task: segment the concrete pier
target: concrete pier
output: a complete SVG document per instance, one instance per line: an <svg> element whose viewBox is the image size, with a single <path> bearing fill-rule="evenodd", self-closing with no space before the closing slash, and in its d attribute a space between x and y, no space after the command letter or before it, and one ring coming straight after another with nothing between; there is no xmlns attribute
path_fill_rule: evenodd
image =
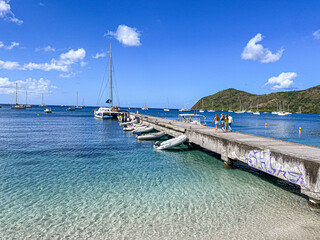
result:
<svg viewBox="0 0 320 240"><path fill-rule="evenodd" d="M195 125L189 123L149 116L140 114L129 113L137 117L145 123L152 126L159 131L163 131L167 134L174 137L183 134L187 135L189 142L221 155L221 159L225 162L225 167L230 168L235 160L240 161L252 167L289 182L301 186L301 193L309 197L309 205L314 208L320 208L320 148L312 146L258 136L236 132L231 132L223 133L222 131L216 132L214 128L205 126Z"/></svg>

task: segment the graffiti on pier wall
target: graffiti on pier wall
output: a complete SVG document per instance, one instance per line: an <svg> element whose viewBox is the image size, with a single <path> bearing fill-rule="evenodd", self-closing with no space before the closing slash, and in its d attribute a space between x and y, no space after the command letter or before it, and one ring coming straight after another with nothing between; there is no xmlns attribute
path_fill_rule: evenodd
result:
<svg viewBox="0 0 320 240"><path fill-rule="evenodd" d="M286 163L281 165L280 161L276 161L275 157L271 155L270 151L252 150L252 151L244 153L244 161L250 166L270 174L277 177L299 185L304 189L308 190L309 189L306 183L305 184L304 176L298 165L296 166L291 166Z"/></svg>

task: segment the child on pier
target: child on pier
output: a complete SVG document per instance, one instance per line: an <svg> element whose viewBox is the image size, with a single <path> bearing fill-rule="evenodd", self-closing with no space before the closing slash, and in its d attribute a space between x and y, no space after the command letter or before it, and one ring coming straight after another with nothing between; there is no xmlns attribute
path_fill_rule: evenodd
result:
<svg viewBox="0 0 320 240"><path fill-rule="evenodd" d="M224 133L225 132L227 131L228 123L228 115L226 115L225 118L224 131L225 129Z"/></svg>

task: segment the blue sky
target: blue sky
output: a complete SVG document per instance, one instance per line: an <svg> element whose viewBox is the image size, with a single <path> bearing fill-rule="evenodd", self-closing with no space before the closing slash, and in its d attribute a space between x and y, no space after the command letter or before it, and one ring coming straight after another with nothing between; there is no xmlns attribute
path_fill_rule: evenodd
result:
<svg viewBox="0 0 320 240"><path fill-rule="evenodd" d="M12 103L14 87L18 81L20 103L25 102L25 90L29 91L29 103L39 104L43 92L46 104L75 104L76 92L79 91L79 104L84 99L86 105L96 105L105 69L108 62L108 49L111 41L113 46L113 59L118 92L122 106L143 106L145 101L148 107L165 107L168 98L170 107L182 108L185 102L189 108L200 98L231 87L258 94L287 90L308 88L320 84L320 17L320 1L283 1L215 1L115 1L102 1L40 0L0 0L0 103Z"/></svg>

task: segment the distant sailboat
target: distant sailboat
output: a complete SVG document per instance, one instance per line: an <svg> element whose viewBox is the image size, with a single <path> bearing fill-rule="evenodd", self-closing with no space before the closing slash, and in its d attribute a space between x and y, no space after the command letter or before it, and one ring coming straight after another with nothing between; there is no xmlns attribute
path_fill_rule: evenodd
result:
<svg viewBox="0 0 320 240"><path fill-rule="evenodd" d="M289 105L288 103L288 111L284 113L286 113L288 115L293 114L290 112Z"/></svg>
<svg viewBox="0 0 320 240"><path fill-rule="evenodd" d="M169 107L168 98L167 99L167 108L164 108L164 111L170 111Z"/></svg>
<svg viewBox="0 0 320 240"><path fill-rule="evenodd" d="M299 112L296 112L296 114L301 114L302 113L301 110L301 106L299 106Z"/></svg>
<svg viewBox="0 0 320 240"><path fill-rule="evenodd" d="M242 114L246 111L242 110L241 99L240 101L239 110L234 112L238 114Z"/></svg>
<svg viewBox="0 0 320 240"><path fill-rule="evenodd" d="M278 113L278 101L277 104L276 111L273 111L272 114L277 115Z"/></svg>
<svg viewBox="0 0 320 240"><path fill-rule="evenodd" d="M26 90L26 106L25 104L26 108L31 108L34 106L32 105L27 103L28 101L28 93Z"/></svg>
<svg viewBox="0 0 320 240"><path fill-rule="evenodd" d="M184 108L178 110L181 112L190 112L190 109L186 108L186 104L184 102Z"/></svg>
<svg viewBox="0 0 320 240"><path fill-rule="evenodd" d="M81 107L82 109L86 108L84 101L84 98L82 101L82 106Z"/></svg>
<svg viewBox="0 0 320 240"><path fill-rule="evenodd" d="M252 104L250 102L250 110L246 112L249 113L253 113L252 110Z"/></svg>
<svg viewBox="0 0 320 240"><path fill-rule="evenodd" d="M24 109L27 107L25 105L19 104L18 105L17 96L17 82L16 84L16 101L15 105L11 105L11 109Z"/></svg>
<svg viewBox="0 0 320 240"><path fill-rule="evenodd" d="M41 107L46 107L46 106L43 102L43 93L42 96L42 104L38 106Z"/></svg>
<svg viewBox="0 0 320 240"><path fill-rule="evenodd" d="M215 112L213 105L214 105L214 102L212 100L212 108L206 111L211 112Z"/></svg>
<svg viewBox="0 0 320 240"><path fill-rule="evenodd" d="M140 108L143 110L148 110L148 108L146 106L146 100L144 103L144 107Z"/></svg>
<svg viewBox="0 0 320 240"><path fill-rule="evenodd" d="M202 101L202 105L200 110L198 111L201 113L203 113L204 112L203 107L203 99Z"/></svg>
<svg viewBox="0 0 320 240"><path fill-rule="evenodd" d="M78 106L78 91L76 94L76 104L75 109L78 110L83 108L80 106Z"/></svg>
<svg viewBox="0 0 320 240"><path fill-rule="evenodd" d="M284 116L288 115L286 112L282 111L282 106L280 101L279 108L279 110L277 114L279 116Z"/></svg>
<svg viewBox="0 0 320 240"><path fill-rule="evenodd" d="M258 102L257 104L257 111L253 112L254 115L260 115L260 113L258 109L259 109L258 106Z"/></svg>

